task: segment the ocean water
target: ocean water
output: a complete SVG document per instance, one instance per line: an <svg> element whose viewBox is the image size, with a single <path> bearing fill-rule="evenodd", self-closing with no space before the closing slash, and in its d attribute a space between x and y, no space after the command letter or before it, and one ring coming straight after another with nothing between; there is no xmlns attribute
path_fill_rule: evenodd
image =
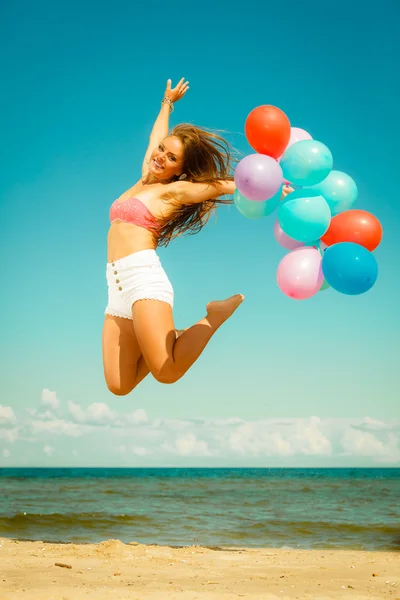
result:
<svg viewBox="0 0 400 600"><path fill-rule="evenodd" d="M92 468L34 469L0 469L0 536L26 540L77 542L98 542L108 539L119 539L123 541L175 546L199 545L213 547L343 548L373 550L400 550L400 469L177 469L96 469Z"/></svg>

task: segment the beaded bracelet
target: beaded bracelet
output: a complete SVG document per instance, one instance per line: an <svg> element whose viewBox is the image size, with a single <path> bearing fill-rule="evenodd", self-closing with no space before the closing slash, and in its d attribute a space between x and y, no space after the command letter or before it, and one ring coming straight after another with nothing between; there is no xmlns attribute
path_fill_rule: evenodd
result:
<svg viewBox="0 0 400 600"><path fill-rule="evenodd" d="M172 100L168 98L164 97L161 103L161 105L164 105L166 103L170 105L170 113L172 113L174 109L174 104Z"/></svg>

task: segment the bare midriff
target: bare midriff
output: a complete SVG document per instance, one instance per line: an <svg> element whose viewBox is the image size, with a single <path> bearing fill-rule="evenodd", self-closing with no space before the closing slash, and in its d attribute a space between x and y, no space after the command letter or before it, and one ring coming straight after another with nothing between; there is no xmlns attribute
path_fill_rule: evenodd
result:
<svg viewBox="0 0 400 600"><path fill-rule="evenodd" d="M136 252L147 249L157 249L157 238L152 232L142 227L132 224L119 221L115 221L110 227L108 234L108 262L113 262Z"/></svg>

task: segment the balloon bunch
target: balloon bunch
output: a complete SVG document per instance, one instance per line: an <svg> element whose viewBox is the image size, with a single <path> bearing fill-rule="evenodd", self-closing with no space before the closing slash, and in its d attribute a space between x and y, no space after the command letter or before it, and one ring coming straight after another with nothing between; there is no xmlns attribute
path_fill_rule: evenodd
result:
<svg viewBox="0 0 400 600"><path fill-rule="evenodd" d="M343 294L354 295L365 293L375 284L378 274L377 262L372 252L379 244L382 238L382 226L376 217L369 212L354 209L358 194L357 185L348 174L333 169L333 158L329 148L322 143L313 139L305 130L291 126L288 118L284 112L275 106L264 105L256 108L248 115L245 125L246 138L255 152L243 158L236 167L234 177L237 188L234 197L235 205L242 215L248 218L257 219L271 214L278 209L274 230L275 239L281 246L290 251L280 262L277 271L278 286L284 294L295 299L306 299L330 287ZM282 198L283 184L294 185L298 188Z"/></svg>

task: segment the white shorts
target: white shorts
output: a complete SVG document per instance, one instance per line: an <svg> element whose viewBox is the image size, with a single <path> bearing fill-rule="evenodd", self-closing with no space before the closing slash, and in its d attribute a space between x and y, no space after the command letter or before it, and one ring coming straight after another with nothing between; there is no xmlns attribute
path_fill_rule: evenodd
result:
<svg viewBox="0 0 400 600"><path fill-rule="evenodd" d="M106 275L108 288L108 303L104 313L111 315L128 319L132 319L132 306L139 299L152 299L166 302L173 307L174 297L173 288L162 266L156 251L152 249L146 249L129 255L112 263L107 263Z"/></svg>

